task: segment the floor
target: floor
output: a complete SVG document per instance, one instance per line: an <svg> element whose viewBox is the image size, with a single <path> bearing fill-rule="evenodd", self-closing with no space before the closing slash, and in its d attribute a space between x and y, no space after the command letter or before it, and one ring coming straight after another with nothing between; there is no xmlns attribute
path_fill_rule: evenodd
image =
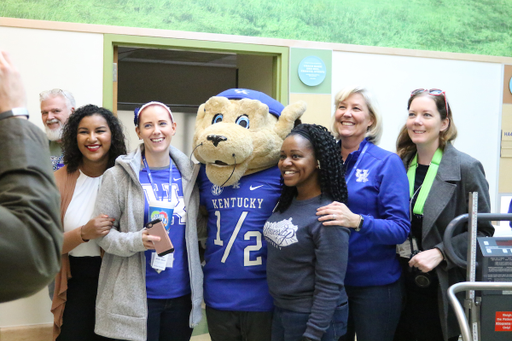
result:
<svg viewBox="0 0 512 341"><path fill-rule="evenodd" d="M211 341L211 339L208 333L208 331L205 313L204 304L203 307L202 311L203 317L199 325L194 328L193 335L191 339L191 341Z"/></svg>
<svg viewBox="0 0 512 341"><path fill-rule="evenodd" d="M211 341L209 334L204 334L200 335L194 336L191 338L191 341Z"/></svg>

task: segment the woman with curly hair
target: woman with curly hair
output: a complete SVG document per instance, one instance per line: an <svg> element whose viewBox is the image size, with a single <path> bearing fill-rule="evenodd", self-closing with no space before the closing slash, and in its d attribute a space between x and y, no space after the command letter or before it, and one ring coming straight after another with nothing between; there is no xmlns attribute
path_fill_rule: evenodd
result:
<svg viewBox="0 0 512 341"><path fill-rule="evenodd" d="M275 211L264 226L264 234L268 246L267 267L267 276L270 292L274 299L275 308L272 329L272 341L325 340L335 340L345 333L348 312L347 297L344 286L344 280L348 256L349 229L345 227L325 227L317 219L315 214L318 207L327 205L334 200L341 203L347 203L347 190L343 174L342 161L334 139L327 129L319 125L301 124L294 128L284 141L281 150L278 166L281 172L284 185L280 199Z"/></svg>
<svg viewBox="0 0 512 341"><path fill-rule="evenodd" d="M333 116L332 130L335 137L339 139L338 152L344 161L345 177L349 194L348 204L336 202L320 208L317 213L324 225L333 226L340 225L351 229L349 257L345 283L349 301L349 319L347 333L341 340L353 340L356 333L358 341L391 341L400 316L402 299L401 268L396 252L396 244L404 243L410 230L407 177L400 158L396 155L377 146L382 130L382 122L368 89L361 87L347 87L339 92L335 97L336 110Z"/></svg>
<svg viewBox="0 0 512 341"><path fill-rule="evenodd" d="M56 278L55 292L51 309L54 316L53 337L59 341L72 340L106 340L94 333L95 319L95 305L101 259L100 247L94 242L89 241L107 234L112 226L113 219L105 215L92 216L93 211L104 171L113 166L117 157L126 153L125 140L122 127L117 118L107 109L93 105L87 105L78 109L70 117L64 129L62 142L63 150L64 167L54 173L61 196L61 217L64 230L64 242L62 252L62 268Z"/></svg>

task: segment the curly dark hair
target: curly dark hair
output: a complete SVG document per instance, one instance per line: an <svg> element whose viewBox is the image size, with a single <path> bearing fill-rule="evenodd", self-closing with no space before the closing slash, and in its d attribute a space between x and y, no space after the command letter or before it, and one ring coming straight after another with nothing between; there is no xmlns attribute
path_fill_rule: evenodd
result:
<svg viewBox="0 0 512 341"><path fill-rule="evenodd" d="M307 139L311 144L315 157L319 162L318 176L322 195L327 195L334 200L346 204L348 201L348 193L344 175L344 169L340 151L332 134L324 126L313 124L300 124L293 129L287 137L293 135L299 135ZM279 201L276 207L276 211L283 212L287 210L293 199L298 193L296 187L287 187L281 177L281 182L283 187Z"/></svg>
<svg viewBox="0 0 512 341"><path fill-rule="evenodd" d="M126 154L125 138L122 126L116 116L114 116L110 110L90 104L78 108L69 118L63 130L62 144L64 165L67 165L68 174L76 171L82 162L83 156L78 147L77 138L78 127L81 121L85 117L95 115L100 115L106 120L111 133L111 145L108 154L109 158L107 168L111 167L115 164L115 160L118 156Z"/></svg>

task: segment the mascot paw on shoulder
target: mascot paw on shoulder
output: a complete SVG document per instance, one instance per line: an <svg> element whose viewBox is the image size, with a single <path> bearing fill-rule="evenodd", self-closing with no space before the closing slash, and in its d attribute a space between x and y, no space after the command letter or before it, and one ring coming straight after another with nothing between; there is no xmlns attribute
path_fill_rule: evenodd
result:
<svg viewBox="0 0 512 341"><path fill-rule="evenodd" d="M306 103L302 101L292 104L286 107L266 94L254 90L237 88L227 90L210 99L199 107L196 122L194 140L195 149L194 154L197 160L206 165L206 173L209 180L215 185L224 187L236 184L242 176L247 175L275 166L278 162L281 146L284 139L294 126L294 122L302 116L306 109Z"/></svg>

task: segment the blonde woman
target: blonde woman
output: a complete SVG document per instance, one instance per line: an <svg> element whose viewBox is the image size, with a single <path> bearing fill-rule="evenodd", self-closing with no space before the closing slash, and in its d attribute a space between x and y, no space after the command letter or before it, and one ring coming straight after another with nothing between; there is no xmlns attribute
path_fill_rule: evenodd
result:
<svg viewBox="0 0 512 341"><path fill-rule="evenodd" d="M402 296L401 269L396 252L396 244L402 243L407 237L410 227L408 209L408 183L402 162L398 156L377 146L381 133L381 120L371 96L367 89L360 87L351 87L341 90L335 97L336 108L332 129L338 143L345 170L345 177L348 190L348 204L334 202L318 209L317 213L324 225L343 226L351 229L348 264L345 282L349 303L348 333L340 340L353 340L356 333L358 341L388 341L392 340L400 315Z"/></svg>

